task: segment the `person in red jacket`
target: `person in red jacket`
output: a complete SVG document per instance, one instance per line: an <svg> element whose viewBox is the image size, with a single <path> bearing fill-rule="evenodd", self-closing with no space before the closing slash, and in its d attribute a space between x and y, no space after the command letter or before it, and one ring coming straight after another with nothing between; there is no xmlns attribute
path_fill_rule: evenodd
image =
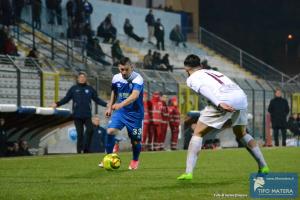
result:
<svg viewBox="0 0 300 200"><path fill-rule="evenodd" d="M12 37L10 37L7 39L6 40L4 44L4 54L14 56L19 56L17 48Z"/></svg>
<svg viewBox="0 0 300 200"><path fill-rule="evenodd" d="M177 97L173 96L169 101L169 108L168 106L169 114L169 123L171 131L171 150L177 150L178 136L179 132L180 120L180 112L178 108L178 104Z"/></svg>
<svg viewBox="0 0 300 200"><path fill-rule="evenodd" d="M152 96L151 102L152 104L152 108L150 111L152 117L151 119L150 134L148 139L149 141L153 141L153 149L154 151L158 151L160 147L159 148L159 144L161 136L162 116L162 103L161 99L160 94L159 92L154 92ZM152 146L151 142L150 145Z"/></svg>
<svg viewBox="0 0 300 200"><path fill-rule="evenodd" d="M164 144L167 132L169 120L168 103L168 97L166 95L162 95L162 99L161 97L162 103L162 108L161 110L162 114L162 118L161 133L161 137L159 139L159 150L164 150Z"/></svg>
<svg viewBox="0 0 300 200"><path fill-rule="evenodd" d="M152 141L150 140L149 139L150 125L150 121L152 117L150 112L152 108L152 104L150 100L148 100L148 93L146 92L145 91L143 95L144 113L143 129L142 142L142 146L144 151L147 150L151 149L151 145ZM151 139L153 138L152 136Z"/></svg>

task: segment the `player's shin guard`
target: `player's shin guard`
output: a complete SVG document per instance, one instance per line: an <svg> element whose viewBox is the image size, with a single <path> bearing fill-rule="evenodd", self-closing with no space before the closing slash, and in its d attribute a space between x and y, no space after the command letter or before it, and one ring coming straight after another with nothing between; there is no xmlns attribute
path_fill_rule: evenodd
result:
<svg viewBox="0 0 300 200"><path fill-rule="evenodd" d="M264 159L263 155L260 150L260 149L256 143L254 147L253 145L252 147L249 145L252 140L254 140L252 136L248 134L245 134L240 140L244 145L247 149L248 151L257 162L259 167L259 168L263 168L263 167L267 166L267 165Z"/></svg>
<svg viewBox="0 0 300 200"><path fill-rule="evenodd" d="M115 143L115 135L108 134L107 137L107 142L105 146L106 152L108 154L112 153L113 151L113 150Z"/></svg>
<svg viewBox="0 0 300 200"><path fill-rule="evenodd" d="M197 161L199 152L200 152L202 146L202 142L203 138L198 136L192 136L191 140L190 141L188 149L188 153L186 163L186 173L192 173Z"/></svg>
<svg viewBox="0 0 300 200"><path fill-rule="evenodd" d="M138 161L141 150L141 146L142 147L140 142L138 141L133 141L131 142L132 144L133 160Z"/></svg>

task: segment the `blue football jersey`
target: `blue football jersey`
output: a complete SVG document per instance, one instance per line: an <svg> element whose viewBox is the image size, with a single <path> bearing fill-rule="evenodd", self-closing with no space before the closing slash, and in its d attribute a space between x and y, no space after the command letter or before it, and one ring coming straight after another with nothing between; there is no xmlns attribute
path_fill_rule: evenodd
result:
<svg viewBox="0 0 300 200"><path fill-rule="evenodd" d="M131 94L133 90L137 90L141 92L140 93L138 99L132 103L124 107L117 111L125 113L137 119L143 119L144 115L143 100L143 88L144 84L143 83L143 79L141 75L135 72L132 72L132 73L128 79L124 79L121 74L121 73L114 75L113 79L112 80L112 89L115 93L117 98L116 102L119 103L123 101L128 98Z"/></svg>

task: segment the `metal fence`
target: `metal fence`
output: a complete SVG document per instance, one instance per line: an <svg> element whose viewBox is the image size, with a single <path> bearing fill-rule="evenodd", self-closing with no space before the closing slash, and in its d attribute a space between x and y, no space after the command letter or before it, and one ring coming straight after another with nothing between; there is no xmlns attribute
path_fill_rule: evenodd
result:
<svg viewBox="0 0 300 200"><path fill-rule="evenodd" d="M279 82L281 88L285 88L287 85L287 83L291 83L295 84L300 89L300 84L294 79L280 71L260 60L239 48L228 42L216 35L210 32L204 28L200 27L199 30L199 42L203 44L232 61L237 64L263 79L267 80L271 80Z"/></svg>

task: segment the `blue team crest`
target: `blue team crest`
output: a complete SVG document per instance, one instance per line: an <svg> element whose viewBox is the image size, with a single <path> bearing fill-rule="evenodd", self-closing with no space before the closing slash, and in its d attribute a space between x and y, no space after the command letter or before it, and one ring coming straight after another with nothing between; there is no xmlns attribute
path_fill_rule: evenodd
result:
<svg viewBox="0 0 300 200"><path fill-rule="evenodd" d="M89 90L87 89L85 89L85 93L88 94L89 92Z"/></svg>
<svg viewBox="0 0 300 200"><path fill-rule="evenodd" d="M129 87L131 90L133 86L132 83L129 83Z"/></svg>
<svg viewBox="0 0 300 200"><path fill-rule="evenodd" d="M117 83L117 87L121 87L121 84L119 83Z"/></svg>

